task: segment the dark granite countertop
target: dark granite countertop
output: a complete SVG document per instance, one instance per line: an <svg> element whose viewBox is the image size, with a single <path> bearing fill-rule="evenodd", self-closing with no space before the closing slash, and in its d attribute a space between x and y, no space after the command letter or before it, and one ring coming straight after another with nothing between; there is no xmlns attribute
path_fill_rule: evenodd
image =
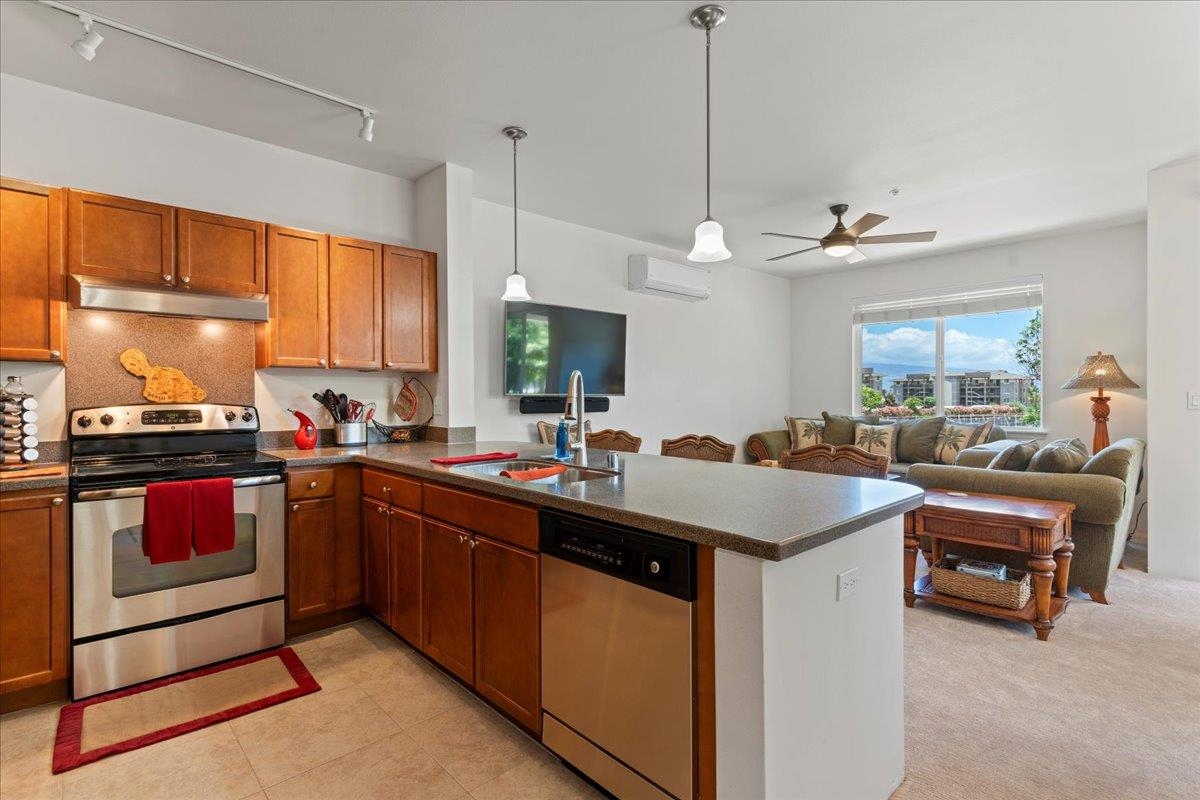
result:
<svg viewBox="0 0 1200 800"><path fill-rule="evenodd" d="M62 475L46 475L27 477L18 475L0 480L0 493L37 489L67 487L69 482L68 476L65 469ZM37 467L66 467L65 464L38 461Z"/></svg>
<svg viewBox="0 0 1200 800"><path fill-rule="evenodd" d="M378 444L355 448L282 449L265 451L286 460L289 468L341 463L358 463L528 503L572 512L768 560L783 560L922 505L923 491L901 482L850 478L736 464L716 463L644 454L619 454L624 475L560 485L525 484L497 477L466 474L429 463L430 458L497 451L518 452L522 458L551 454L551 446L512 442L483 442L456 444L422 442L410 444ZM592 463L603 465L602 451L591 450Z"/></svg>

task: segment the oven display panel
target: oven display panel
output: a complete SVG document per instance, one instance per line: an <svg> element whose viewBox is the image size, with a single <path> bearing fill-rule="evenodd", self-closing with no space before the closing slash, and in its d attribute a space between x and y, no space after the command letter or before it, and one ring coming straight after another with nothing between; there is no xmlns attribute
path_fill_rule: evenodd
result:
<svg viewBox="0 0 1200 800"><path fill-rule="evenodd" d="M141 413L141 425L172 425L198 423L202 423L202 411L195 409L160 409L156 410L146 410Z"/></svg>

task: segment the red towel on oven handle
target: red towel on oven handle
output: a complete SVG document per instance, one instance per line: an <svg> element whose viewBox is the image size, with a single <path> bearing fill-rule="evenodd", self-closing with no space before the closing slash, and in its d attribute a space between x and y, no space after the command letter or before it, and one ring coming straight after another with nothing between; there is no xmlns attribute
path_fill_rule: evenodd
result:
<svg viewBox="0 0 1200 800"><path fill-rule="evenodd" d="M196 555L205 555L233 550L235 543L234 493L232 477L192 480L193 527L192 542Z"/></svg>
<svg viewBox="0 0 1200 800"><path fill-rule="evenodd" d="M193 511L192 484L189 480L151 483L146 486L142 528L142 551L152 564L158 564L189 560L192 547Z"/></svg>

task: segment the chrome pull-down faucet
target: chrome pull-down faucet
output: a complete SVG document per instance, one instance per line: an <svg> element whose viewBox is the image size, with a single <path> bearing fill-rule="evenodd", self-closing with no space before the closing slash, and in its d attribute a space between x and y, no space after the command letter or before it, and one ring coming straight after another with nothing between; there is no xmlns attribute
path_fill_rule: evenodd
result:
<svg viewBox="0 0 1200 800"><path fill-rule="evenodd" d="M577 437L575 442L571 444L571 448L574 452L574 463L578 465L587 465L585 413L585 393L582 373L578 370L573 370L570 375L568 382L568 391L565 405L564 414L568 419L574 419L577 429Z"/></svg>

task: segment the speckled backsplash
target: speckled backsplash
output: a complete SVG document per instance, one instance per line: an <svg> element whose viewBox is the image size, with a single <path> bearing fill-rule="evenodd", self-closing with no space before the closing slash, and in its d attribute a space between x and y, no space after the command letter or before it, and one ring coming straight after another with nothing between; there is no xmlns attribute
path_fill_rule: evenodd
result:
<svg viewBox="0 0 1200 800"><path fill-rule="evenodd" d="M143 379L130 374L121 365L117 357L124 350L133 346L144 351L151 365L177 367L208 394L203 402L236 405L253 405L255 401L255 335L253 322L243 321L198 319L95 310L71 309L68 314L68 360L65 376L66 409L147 403L142 394Z"/></svg>

